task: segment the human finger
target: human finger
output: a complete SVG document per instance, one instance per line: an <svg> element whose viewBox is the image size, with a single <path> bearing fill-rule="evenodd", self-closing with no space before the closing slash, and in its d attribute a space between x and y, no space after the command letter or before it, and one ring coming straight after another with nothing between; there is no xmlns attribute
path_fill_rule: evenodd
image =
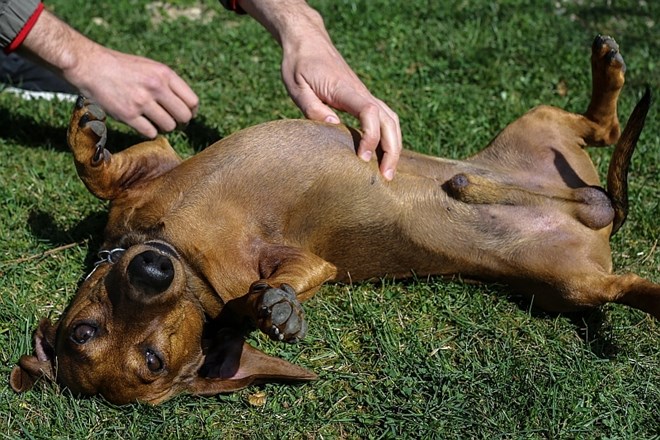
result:
<svg viewBox="0 0 660 440"><path fill-rule="evenodd" d="M301 88L295 93L290 93L291 96L294 102L302 111L306 118L313 120L337 124L340 123L340 119L332 109L321 101L314 92L314 91L309 88Z"/></svg>
<svg viewBox="0 0 660 440"><path fill-rule="evenodd" d="M177 122L173 117L160 103L153 101L144 110L142 116L147 119L161 132L170 132L177 128ZM155 133L154 135L150 137L155 137Z"/></svg>
<svg viewBox="0 0 660 440"><path fill-rule="evenodd" d="M187 124L193 116L193 110L177 95L171 92L163 95L158 98L157 103L175 122L175 125L173 129L180 125Z"/></svg>
<svg viewBox="0 0 660 440"><path fill-rule="evenodd" d="M190 111L192 117L196 116L199 106L199 99L195 92L191 88L182 78L175 74L173 78L170 81L170 87L172 91L183 103ZM189 119L185 121L177 119L181 122L188 122Z"/></svg>
<svg viewBox="0 0 660 440"><path fill-rule="evenodd" d="M358 155L364 160L370 160L380 142L383 154L379 168L386 179L391 180L395 173L401 149L401 135L398 117L386 104L370 95L364 95L344 91L343 94L338 95L343 109L359 119L362 130L362 137L358 149Z"/></svg>
<svg viewBox="0 0 660 440"><path fill-rule="evenodd" d="M381 160L380 167L381 172L387 180L391 180L395 174L402 148L402 137L398 115L387 106L384 102L377 100L379 104L380 140L380 144L383 151L383 156Z"/></svg>
<svg viewBox="0 0 660 440"><path fill-rule="evenodd" d="M158 130L150 120L144 116L140 115L130 120L123 121L137 131L143 136L150 139L154 138L158 135Z"/></svg>

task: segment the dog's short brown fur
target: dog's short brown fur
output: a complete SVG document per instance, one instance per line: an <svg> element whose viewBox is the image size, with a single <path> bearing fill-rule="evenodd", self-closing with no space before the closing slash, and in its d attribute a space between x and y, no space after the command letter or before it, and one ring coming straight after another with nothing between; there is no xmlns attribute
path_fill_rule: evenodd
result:
<svg viewBox="0 0 660 440"><path fill-rule="evenodd" d="M112 201L102 260L85 281L56 327L44 319L35 333L35 356L23 356L10 379L15 390L26 390L41 374L57 381L79 395L101 394L116 404L138 400L158 403L180 392L210 394L238 389L258 380L311 380L315 374L250 348L232 328L247 318L274 339L294 341L304 336L306 325L300 304L327 281L353 281L384 277L439 275L503 282L535 299L533 303L551 311L570 311L618 301L660 317L660 286L633 274L613 275L609 238L625 219L627 167L649 106L648 95L642 100L614 151L606 193L584 146L613 144L620 136L616 102L624 81L624 63L614 40L598 36L592 50L593 89L591 103L583 115L539 105L503 130L484 151L462 162L403 152L396 177L391 183L380 178L376 162L364 163L354 155L360 134L348 128L300 120L281 120L249 128L226 138L184 162L163 138L144 142L112 156L105 148L106 132L101 109L80 99L75 109L67 136L79 175L93 195ZM224 328L204 331L212 323Z"/></svg>

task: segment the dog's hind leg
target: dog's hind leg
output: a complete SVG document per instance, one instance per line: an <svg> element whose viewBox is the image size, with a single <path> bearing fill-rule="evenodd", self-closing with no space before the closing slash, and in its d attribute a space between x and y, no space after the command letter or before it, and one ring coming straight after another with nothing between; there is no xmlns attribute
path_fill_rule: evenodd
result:
<svg viewBox="0 0 660 440"><path fill-rule="evenodd" d="M592 87L590 104L584 114L573 113L558 108L545 105L538 106L504 129L485 150L472 157L471 161L492 166L502 166L511 171L517 170L524 172L534 170L536 175L544 167L547 174L557 168L571 167L573 176L564 173L562 180L570 187L599 184L598 175L587 155L581 150L587 146L602 146L614 144L620 136L620 126L617 114L617 101L624 82L625 64L615 41L611 38L598 36L593 42L591 59L592 71Z"/></svg>
<svg viewBox="0 0 660 440"><path fill-rule="evenodd" d="M660 285L642 278L634 274L630 273L625 275L616 276L610 285L610 289L614 290L617 295L616 302L627 305L645 311L660 321Z"/></svg>
<svg viewBox="0 0 660 440"><path fill-rule="evenodd" d="M605 146L613 144L618 140L621 132L617 112L617 102L625 81L626 66L616 41L612 37L597 35L592 44L591 64L592 72L592 86L590 103L585 113L581 115L575 114L565 114L570 119L565 121L571 126L576 134L580 136L588 146Z"/></svg>
<svg viewBox="0 0 660 440"><path fill-rule="evenodd" d="M90 191L99 198L112 200L132 185L158 176L178 165L181 160L165 139L161 137L151 141L143 142L118 153L112 154L106 149L107 133L105 122L105 114L101 108L80 96L77 101L71 118L67 135L68 144L73 154L76 167L80 177Z"/></svg>
<svg viewBox="0 0 660 440"><path fill-rule="evenodd" d="M626 69L624 61L619 51L618 44L610 37L598 35L593 41L591 61L592 69L592 91L591 100L587 110L584 115L589 120L593 122L594 131L586 140L589 145L609 145L614 143L618 140L620 133L620 128L617 116L617 101L625 80L624 76Z"/></svg>
<svg viewBox="0 0 660 440"><path fill-rule="evenodd" d="M610 274L599 274L583 277L574 283L572 291L567 295L568 303L575 305L579 308L584 307L595 307L610 302L622 304L641 310L660 320L660 285L652 282L632 273L622 275Z"/></svg>

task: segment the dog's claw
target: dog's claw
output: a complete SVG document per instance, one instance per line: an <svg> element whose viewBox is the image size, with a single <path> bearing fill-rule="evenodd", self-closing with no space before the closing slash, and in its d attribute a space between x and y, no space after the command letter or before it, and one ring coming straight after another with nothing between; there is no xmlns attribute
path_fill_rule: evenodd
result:
<svg viewBox="0 0 660 440"><path fill-rule="evenodd" d="M79 119L78 122L78 126L83 127L85 127L89 122L90 121L90 117L88 113L84 113Z"/></svg>
<svg viewBox="0 0 660 440"><path fill-rule="evenodd" d="M85 106L86 100L85 96L79 95L76 100L75 107L79 109L81 109Z"/></svg>
<svg viewBox="0 0 660 440"><path fill-rule="evenodd" d="M279 288L271 287L260 282L252 285L251 292L261 294L257 308L257 325L274 340L290 342L296 342L303 338L306 332L307 328L302 307L296 296L295 291L289 286L284 284Z"/></svg>

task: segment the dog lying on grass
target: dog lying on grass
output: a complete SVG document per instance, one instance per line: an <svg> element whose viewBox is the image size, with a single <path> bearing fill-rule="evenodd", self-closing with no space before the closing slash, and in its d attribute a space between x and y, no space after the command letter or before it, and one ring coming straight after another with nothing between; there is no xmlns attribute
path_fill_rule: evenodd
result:
<svg viewBox="0 0 660 440"><path fill-rule="evenodd" d="M25 391L42 375L81 395L101 394L112 403L161 402L181 392L207 395L240 389L259 380L314 380L315 374L250 347L237 329L247 320L276 340L295 342L304 336L307 326L301 304L325 282L428 275L453 276L505 283L518 292L534 297L534 304L551 311L570 311L618 301L660 318L660 286L633 274L613 275L609 238L625 221L627 209L627 169L651 101L648 92L638 104L621 136L617 114L617 100L624 82L625 66L614 39L598 36L592 47L593 88L590 105L583 115L539 105L504 129L482 152L463 161L431 157L407 151L402 154L396 178L389 183L381 178L375 162L364 163L354 155L361 134L351 128L300 120L282 120L251 127L228 137L183 162L163 137L139 144L113 155L106 150L105 115L97 106L81 98L77 103L69 127L68 140L80 178L95 196L112 201L100 260L56 325L42 319L35 333L35 355L22 357L10 376L12 388ZM610 163L606 191L584 147L617 143Z"/></svg>

